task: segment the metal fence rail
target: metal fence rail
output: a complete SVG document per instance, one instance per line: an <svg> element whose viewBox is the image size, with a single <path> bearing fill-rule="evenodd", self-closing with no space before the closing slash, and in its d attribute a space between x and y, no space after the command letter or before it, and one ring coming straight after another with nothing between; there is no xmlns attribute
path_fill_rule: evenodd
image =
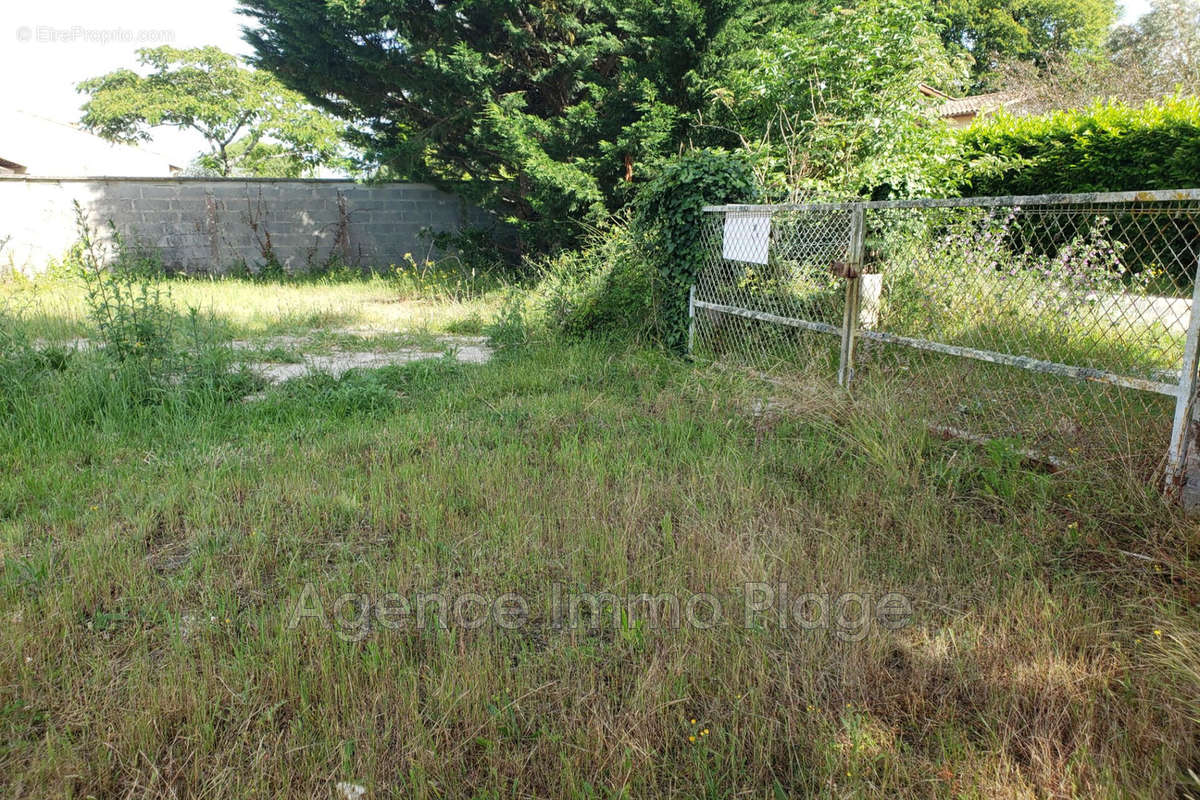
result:
<svg viewBox="0 0 1200 800"><path fill-rule="evenodd" d="M1200 190L816 204L707 207L705 231L709 257L692 290L693 346L697 353L751 361L760 366L804 364L837 372L839 383L899 377L922 389L937 421L992 436L1015 436L1064 455L1129 461L1164 460L1167 483L1176 486L1183 477L1189 422L1196 393L1200 306Z"/></svg>

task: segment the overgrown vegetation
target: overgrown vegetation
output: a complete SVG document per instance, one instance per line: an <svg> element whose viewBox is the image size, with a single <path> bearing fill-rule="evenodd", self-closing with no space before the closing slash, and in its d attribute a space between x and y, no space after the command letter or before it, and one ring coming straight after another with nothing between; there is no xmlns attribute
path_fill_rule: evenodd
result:
<svg viewBox="0 0 1200 800"><path fill-rule="evenodd" d="M973 89L996 88L1003 65L1018 62L1032 63L1040 67L1046 66L1048 60L1065 56L1077 61L1097 61L1103 56L1105 43L1118 16L1118 3L1113 0L1001 0L990 2L971 0L933 0L931 18L939 27L943 41L951 52L970 55Z"/></svg>
<svg viewBox="0 0 1200 800"><path fill-rule="evenodd" d="M153 252L80 220L80 241L48 281L0 283L0 772L0 790L11 796L417 797L1189 797L1200 794L1198 528L1163 498L1130 442L1160 421L1121 404L1121 451L1103 465L1032 459L1022 435L1031 419L1064 441L1112 433L1047 401L1043 375L1014 370L996 400L995 366L919 353L896 359L863 341L853 393L833 386L834 337L797 356L797 330L770 330L754 346L790 349L784 377L684 361L688 291L708 258L704 204L1058 189L1156 188L1195 174L1196 104L1183 96L1139 111L1113 104L1041 119L994 118L956 137L916 87L995 86L1012 56L1044 76L1059 59L1085 74L1115 9L1111 0L802 3L674 2L459 3L245 0L259 62L346 124L387 176L433 180L519 224L525 270L483 239L372 272L338 262L297 276L264 246L264 263L223 281L164 276ZM1172 293L1185 283L1154 248L1131 248L1108 220L1031 230L1015 215L958 210L868 225L869 267L887 278L872 314L896 331L1003 350L1014 340L1050 360L1072 347L1102 367L1134 358L1150 377L1177 364L1173 334L1122 349L1074 319L1126 289ZM841 321L840 232L731 275L731 295L801 300L829 325ZM105 125L134 136L159 112L126 95L148 79L116 72L91 87L120 101ZM348 350L425 359L376 369L300 370L276 386L245 365L300 367ZM214 166L273 164L278 152L219 117ZM973 422L1004 403L1014 414L992 439L941 434L925 421L948 406ZM230 64L203 52L214 74L187 60L187 78L211 89ZM597 603L564 625L562 596L591 591ZM495 358L462 364L454 353L486 334ZM495 601L515 593L526 608L514 621ZM751 321L730 317L716 333L731 338ZM904 613L883 614L880 598L899 596ZM165 74L179 51L149 57Z"/></svg>
<svg viewBox="0 0 1200 800"><path fill-rule="evenodd" d="M418 260L408 252L400 265L391 265L386 276L395 287L400 298L405 299L418 298L432 301L465 302L480 298L502 287L505 277L497 265L478 265L453 255L441 260L426 258Z"/></svg>
<svg viewBox="0 0 1200 800"><path fill-rule="evenodd" d="M6 286L0 341L0 562L0 784L8 795L325 796L347 781L375 796L460 797L518 794L567 797L813 796L1158 796L1197 791L1188 771L1197 761L1196 529L1145 488L1081 473L1034 474L1006 441L982 448L930 438L903 394L884 382L850 400L819 375L796 374L777 385L606 342L567 342L537 334L514 305L497 322L511 355L477 367L440 361L289 382L248 403L234 394L169 388L155 405L131 404L105 353L55 344L89 331L86 300L78 288ZM494 305L398 303L386 281L339 284L171 283L173 299L211 308L199 324L213 335L254 340L379 324L381 314L415 328L495 313ZM554 627L549 613L556 586L624 595L712 592L726 613L716 627L660 628L629 614L572 631ZM912 619L893 630L831 605L831 628L782 627L774 609L742 620L748 580L818 595L903 593L913 601ZM459 626L450 607L447 628L373 624L366 605L438 590L450 597L520 592L531 613L518 629ZM301 598L318 614L290 626Z"/></svg>
<svg viewBox="0 0 1200 800"><path fill-rule="evenodd" d="M933 124L933 106L916 88L923 83L956 88L965 78L965 62L950 57L927 17L930 4L901 0L867 0L849 5L821 4L806 12L768 5L732 22L723 34L725 56L709 83L710 104L700 117L696 137L747 150L755 156L757 174L769 199L795 202L815 197L851 198L868 195L881 199L939 194L945 190L955 140L944 125Z"/></svg>
<svg viewBox="0 0 1200 800"><path fill-rule="evenodd" d="M633 223L624 219L606 228L598 230L575 251L569 251L543 261L532 297L536 319L553 331L574 337L597 336L653 341L658 327L658 303L660 280Z"/></svg>
<svg viewBox="0 0 1200 800"><path fill-rule="evenodd" d="M543 261L539 282L532 295L539 320L552 330L577 337L594 335L652 341L680 353L686 346L688 292L707 256L703 241L704 223L703 205L716 202L750 202L760 193L748 156L717 150L694 150L664 164L655 178L643 186L630 216L596 232L578 250Z"/></svg>

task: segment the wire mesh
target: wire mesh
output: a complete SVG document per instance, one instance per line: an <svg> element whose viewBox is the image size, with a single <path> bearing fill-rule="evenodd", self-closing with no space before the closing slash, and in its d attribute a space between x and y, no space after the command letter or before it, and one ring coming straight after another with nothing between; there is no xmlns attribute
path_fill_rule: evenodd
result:
<svg viewBox="0 0 1200 800"><path fill-rule="evenodd" d="M711 258L698 276L695 293L696 349L768 369L801 356L835 358L845 307L845 283L831 271L831 265L848 259L853 213L847 208L781 210L757 214L707 214L704 234ZM753 226L768 219L765 228Z"/></svg>
<svg viewBox="0 0 1200 800"><path fill-rule="evenodd" d="M1185 362L1200 246L1200 192L1164 198L1128 195L1108 200L1087 196L1034 199L1009 198L801 207L759 207L771 220L770 252L765 266L725 257L750 252L728 242L743 229L729 223L730 212L709 213L710 261L695 284L697 352L754 361L761 368L779 368L790 360L813 363L812 337L829 325L845 338L854 319L844 316L846 283L830 265L853 257L859 310L852 367L855 381L892 381L940 428L989 437L1012 437L1063 462L1106 462L1152 474L1168 449ZM862 250L853 248L854 224L862 225Z"/></svg>

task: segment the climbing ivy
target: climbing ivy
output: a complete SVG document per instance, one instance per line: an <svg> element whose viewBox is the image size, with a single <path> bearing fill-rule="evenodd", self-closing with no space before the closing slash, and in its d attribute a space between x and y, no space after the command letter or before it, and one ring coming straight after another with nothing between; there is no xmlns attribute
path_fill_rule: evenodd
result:
<svg viewBox="0 0 1200 800"><path fill-rule="evenodd" d="M643 187L635 201L634 226L659 276L658 310L660 334L664 344L671 349L682 352L686 345L688 293L708 255L704 241L704 205L752 202L758 197L758 186L749 162L744 155L713 149L698 149L683 154L665 163L656 176Z"/></svg>

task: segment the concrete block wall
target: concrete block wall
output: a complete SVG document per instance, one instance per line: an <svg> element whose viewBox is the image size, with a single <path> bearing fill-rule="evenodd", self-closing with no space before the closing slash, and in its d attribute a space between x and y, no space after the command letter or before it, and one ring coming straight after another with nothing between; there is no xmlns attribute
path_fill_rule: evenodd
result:
<svg viewBox="0 0 1200 800"><path fill-rule="evenodd" d="M59 259L77 239L73 202L78 200L93 227L103 234L112 222L129 243L155 251L167 268L192 273L224 273L245 267L255 270L273 257L291 272L324 266L335 258L350 265L381 267L401 262L407 252L419 259L434 253L428 233L454 232L466 227L493 226L492 216L428 185L395 183L368 185L339 180L157 178L41 178L13 177L0 179L0 269L13 269L31 274L45 270L51 259Z"/></svg>

